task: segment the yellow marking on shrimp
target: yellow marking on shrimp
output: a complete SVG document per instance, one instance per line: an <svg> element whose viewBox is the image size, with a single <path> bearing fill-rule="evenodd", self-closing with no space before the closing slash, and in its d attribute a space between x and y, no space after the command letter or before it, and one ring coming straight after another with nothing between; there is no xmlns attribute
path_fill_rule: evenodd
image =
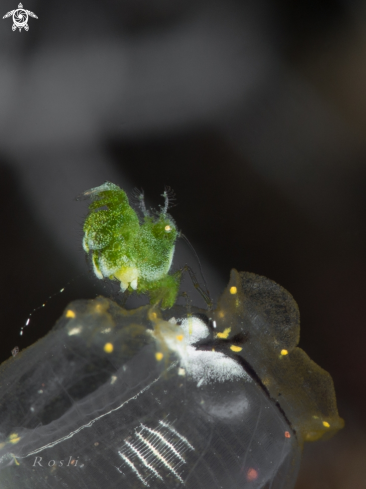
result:
<svg viewBox="0 0 366 489"><path fill-rule="evenodd" d="M162 354L164 353L158 352L154 354L156 355L155 356L157 361L161 361L162 360L164 355Z"/></svg>
<svg viewBox="0 0 366 489"><path fill-rule="evenodd" d="M69 318L75 318L76 316L74 312L75 311L73 311L69 309L66 313L66 317Z"/></svg>
<svg viewBox="0 0 366 489"><path fill-rule="evenodd" d="M230 288L230 294L234 295L237 294L237 287L233 286Z"/></svg>
<svg viewBox="0 0 366 489"><path fill-rule="evenodd" d="M193 332L193 321L191 316L189 314L188 319L188 332L189 336L191 336Z"/></svg>
<svg viewBox="0 0 366 489"><path fill-rule="evenodd" d="M232 351L236 352L240 352L242 349L243 348L235 345L231 345L230 348Z"/></svg>
<svg viewBox="0 0 366 489"><path fill-rule="evenodd" d="M284 356L288 355L289 351L288 353L288 350L284 349L281 350L281 355Z"/></svg>
<svg viewBox="0 0 366 489"><path fill-rule="evenodd" d="M324 427L329 428L330 426L330 425L327 421L323 421L323 423L322 423Z"/></svg>
<svg viewBox="0 0 366 489"><path fill-rule="evenodd" d="M184 339L184 335L180 335L176 336L176 337L178 341L182 341Z"/></svg>

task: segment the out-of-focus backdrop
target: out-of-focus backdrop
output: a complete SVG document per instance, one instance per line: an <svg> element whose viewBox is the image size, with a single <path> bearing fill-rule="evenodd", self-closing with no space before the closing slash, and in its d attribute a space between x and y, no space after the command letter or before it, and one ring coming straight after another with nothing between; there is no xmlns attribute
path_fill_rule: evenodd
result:
<svg viewBox="0 0 366 489"><path fill-rule="evenodd" d="M121 0L76 0L72 2L25 0L24 7L39 16L28 20L29 31L12 31L12 17L0 21L0 215L1 219L0 334L1 360L9 357L14 346L25 347L48 331L70 299L96 296L102 289L90 273L81 247L82 223L87 206L73 199L83 191L110 179L130 192L134 186L144 189L149 205L159 205L165 184L176 190L178 205L171 211L181 230L190 238L202 261L212 293L217 295L224 287L232 267L265 275L289 289L299 304L302 324L300 346L333 376L341 415L347 427L332 440L307 446L296 489L366 489L366 163L366 2L354 0L310 0L306 2L251 0ZM18 333L31 312L74 277L86 272L34 314L22 338ZM17 0L2 0L0 17L17 7Z"/></svg>

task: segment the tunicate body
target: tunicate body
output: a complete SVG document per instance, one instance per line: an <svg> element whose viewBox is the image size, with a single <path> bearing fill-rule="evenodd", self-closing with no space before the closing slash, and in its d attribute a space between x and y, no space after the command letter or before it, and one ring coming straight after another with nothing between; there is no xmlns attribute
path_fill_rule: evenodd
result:
<svg viewBox="0 0 366 489"><path fill-rule="evenodd" d="M186 488L191 489L292 489L295 483L303 442L333 433L343 425L336 409L333 385L329 375L317 366L298 347L298 313L296 304L286 291L270 280L252 274L233 271L230 282L214 311L204 311L189 307L176 307L162 312L158 307L145 306L129 312L107 298L72 302L49 334L35 344L11 358L0 367L0 486L5 489L81 488L94 489Z"/></svg>

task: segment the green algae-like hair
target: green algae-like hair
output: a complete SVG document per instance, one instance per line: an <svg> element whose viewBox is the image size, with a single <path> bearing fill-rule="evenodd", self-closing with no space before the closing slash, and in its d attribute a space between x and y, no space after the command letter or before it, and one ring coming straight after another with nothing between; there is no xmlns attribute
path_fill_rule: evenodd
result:
<svg viewBox="0 0 366 489"><path fill-rule="evenodd" d="M164 191L165 204L158 213L154 214L146 210L142 193L139 197L140 205L143 215L140 219L136 212L130 205L126 193L118 186L108 181L102 185L83 193L84 197L90 197L92 201L89 206L89 212L83 227L84 232L83 247L86 253L90 254L95 275L100 279L106 278L120 282L121 290L149 294L151 304L160 301L163 309L172 307L176 300L179 289L181 277L181 270L174 274L169 274L175 249L175 243L179 234L174 221L167 212L169 204L169 191Z"/></svg>

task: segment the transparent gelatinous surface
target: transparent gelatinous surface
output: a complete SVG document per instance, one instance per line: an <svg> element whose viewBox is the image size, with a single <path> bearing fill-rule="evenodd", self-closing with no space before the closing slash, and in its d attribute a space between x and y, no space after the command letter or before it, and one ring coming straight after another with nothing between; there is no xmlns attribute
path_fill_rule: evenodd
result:
<svg viewBox="0 0 366 489"><path fill-rule="evenodd" d="M324 431L335 429L337 418L330 376L314 366L314 390L309 384L303 367L299 372L301 389L295 389L295 374L284 374L282 364L289 373L294 361L295 371L299 364L298 357L293 358L298 337L296 318L297 308L289 294L271 281L251 274L234 273L216 311L206 312L178 307L162 312L148 306L128 312L109 300L101 297L94 300L72 302L49 335L3 364L0 369L0 486L5 489L50 488L152 488L231 489L291 489L296 479L302 443L308 429L320 436L320 423ZM327 383L328 391L315 400ZM299 361L307 361L302 351ZM312 398L299 408L307 397Z"/></svg>
<svg viewBox="0 0 366 489"><path fill-rule="evenodd" d="M219 304L214 314L219 329L230 328L230 337L243 333L247 339L238 354L252 367L271 397L281 407L297 434L300 443L304 441L313 441L331 436L344 426L344 422L338 415L334 386L330 374L313 362L302 349L297 347L300 335L299 313L297 304L289 292L268 278L247 272L232 270L229 284L220 299Z"/></svg>

